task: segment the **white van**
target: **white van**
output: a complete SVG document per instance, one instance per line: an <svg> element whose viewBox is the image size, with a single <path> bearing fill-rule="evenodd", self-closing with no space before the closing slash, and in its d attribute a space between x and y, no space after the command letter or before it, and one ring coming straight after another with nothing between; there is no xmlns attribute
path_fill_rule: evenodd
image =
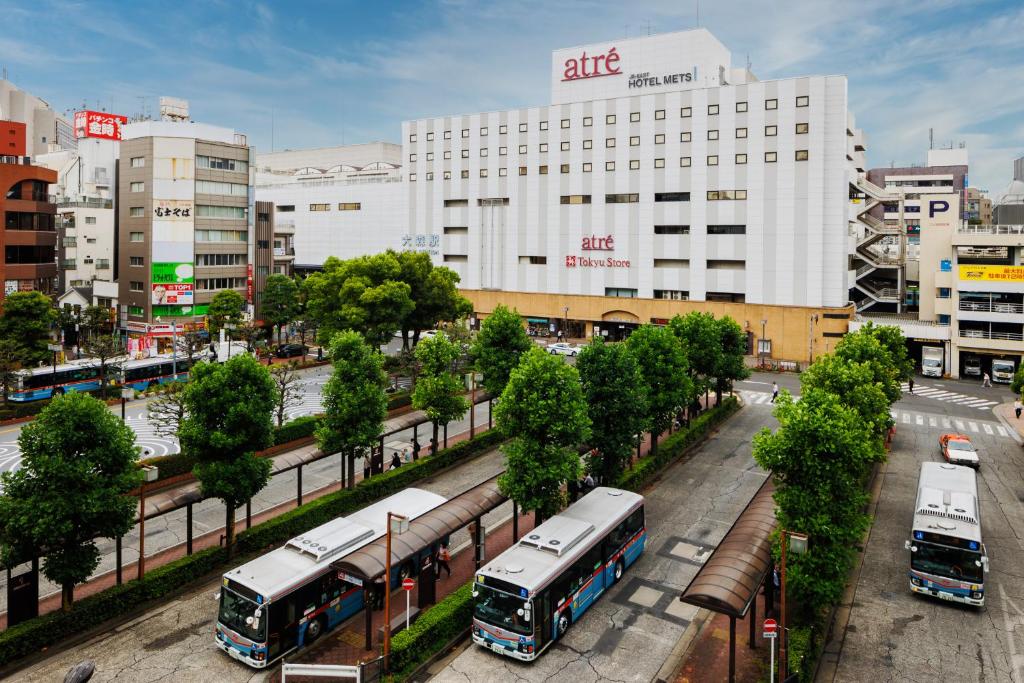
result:
<svg viewBox="0 0 1024 683"><path fill-rule="evenodd" d="M944 353L942 347L930 347L926 346L922 348L922 375L928 377L943 377L943 363Z"/></svg>
<svg viewBox="0 0 1024 683"><path fill-rule="evenodd" d="M964 362L964 375L971 376L980 377L982 373L981 366L981 359L977 356L966 356Z"/></svg>

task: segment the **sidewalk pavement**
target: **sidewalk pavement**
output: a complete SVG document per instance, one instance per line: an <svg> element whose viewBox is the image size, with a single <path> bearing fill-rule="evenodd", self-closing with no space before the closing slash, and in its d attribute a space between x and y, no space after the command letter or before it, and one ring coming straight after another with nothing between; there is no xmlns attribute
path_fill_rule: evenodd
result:
<svg viewBox="0 0 1024 683"><path fill-rule="evenodd" d="M326 637L320 644L301 650L294 656L289 658L289 663L329 663L333 665L354 665L362 662L374 660L381 655L382 643L377 631L385 624L383 609L373 610L372 624L373 650L365 651L365 613L361 611ZM452 556L450 576L443 574L436 587L436 601L439 602L455 590L472 580L476 569L471 545L467 545ZM487 534L485 543L487 558L496 557L512 545L512 525L510 517ZM405 605L405 591L400 588L391 595L392 619L404 613ZM533 528L533 513L520 514L518 530L520 537ZM410 604L417 605L419 584L411 591ZM269 681L276 683L281 680L279 670L269 677Z"/></svg>
<svg viewBox="0 0 1024 683"><path fill-rule="evenodd" d="M675 683L710 683L729 680L729 616L717 613L709 613L709 617L700 626L686 653ZM749 613L745 619L736 621L735 660L736 681L758 681L767 679L769 666L769 641L763 638L761 624L755 623L755 650L749 647ZM763 619L764 609L763 594L758 598L758 623ZM778 674L778 651L776 643L776 681Z"/></svg>
<svg viewBox="0 0 1024 683"><path fill-rule="evenodd" d="M1024 413L1019 420L1015 414L1013 402L1009 402L994 406L993 411L999 420L1009 429L1011 434L1019 444L1024 443Z"/></svg>

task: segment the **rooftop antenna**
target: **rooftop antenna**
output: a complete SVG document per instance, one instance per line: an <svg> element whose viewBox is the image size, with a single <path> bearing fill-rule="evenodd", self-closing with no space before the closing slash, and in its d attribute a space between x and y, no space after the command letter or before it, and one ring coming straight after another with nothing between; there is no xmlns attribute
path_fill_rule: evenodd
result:
<svg viewBox="0 0 1024 683"><path fill-rule="evenodd" d="M3 77L2 80L6 80L8 79L8 75L7 68L5 65L2 70Z"/></svg>
<svg viewBox="0 0 1024 683"><path fill-rule="evenodd" d="M273 153L275 149L274 144L274 125L275 121L274 116L274 110L272 107L271 112L271 152Z"/></svg>
<svg viewBox="0 0 1024 683"><path fill-rule="evenodd" d="M933 128L929 127L929 150L930 150L934 149L933 134Z"/></svg>
<svg viewBox="0 0 1024 683"><path fill-rule="evenodd" d="M649 20L647 23L647 35L650 36L651 34L651 23Z"/></svg>

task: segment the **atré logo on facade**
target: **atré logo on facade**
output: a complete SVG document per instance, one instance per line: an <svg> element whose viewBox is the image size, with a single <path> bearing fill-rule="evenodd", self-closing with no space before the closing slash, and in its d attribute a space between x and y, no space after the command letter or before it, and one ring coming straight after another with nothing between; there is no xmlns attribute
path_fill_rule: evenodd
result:
<svg viewBox="0 0 1024 683"><path fill-rule="evenodd" d="M583 255L566 255L565 260L565 267L601 268L629 268L631 264L629 260L608 257L604 258L593 258ZM614 251L614 236L599 237L591 236L582 238L581 249L585 251Z"/></svg>
<svg viewBox="0 0 1024 683"><path fill-rule="evenodd" d="M584 51L579 58L570 58L564 62L563 82L603 76L621 75L622 69L618 65L620 58L616 47L611 47L606 54L590 56Z"/></svg>

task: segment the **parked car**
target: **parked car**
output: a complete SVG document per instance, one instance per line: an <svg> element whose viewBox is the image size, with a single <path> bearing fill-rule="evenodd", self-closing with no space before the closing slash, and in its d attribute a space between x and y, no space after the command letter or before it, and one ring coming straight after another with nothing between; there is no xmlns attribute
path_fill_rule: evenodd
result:
<svg viewBox="0 0 1024 683"><path fill-rule="evenodd" d="M575 347L568 343L562 342L557 342L547 346L547 351L553 355L561 355L576 356L579 351L578 347Z"/></svg>
<svg viewBox="0 0 1024 683"><path fill-rule="evenodd" d="M301 344L289 343L278 346L275 352L277 358L305 357L308 353L309 347Z"/></svg>
<svg viewBox="0 0 1024 683"><path fill-rule="evenodd" d="M941 436L939 440L940 451L947 462L951 464L967 466L977 469L980 465L978 453L968 437L962 434L949 433Z"/></svg>
<svg viewBox="0 0 1024 683"><path fill-rule="evenodd" d="M967 356L964 361L964 374L967 375L980 377L982 373L980 357L975 356Z"/></svg>

